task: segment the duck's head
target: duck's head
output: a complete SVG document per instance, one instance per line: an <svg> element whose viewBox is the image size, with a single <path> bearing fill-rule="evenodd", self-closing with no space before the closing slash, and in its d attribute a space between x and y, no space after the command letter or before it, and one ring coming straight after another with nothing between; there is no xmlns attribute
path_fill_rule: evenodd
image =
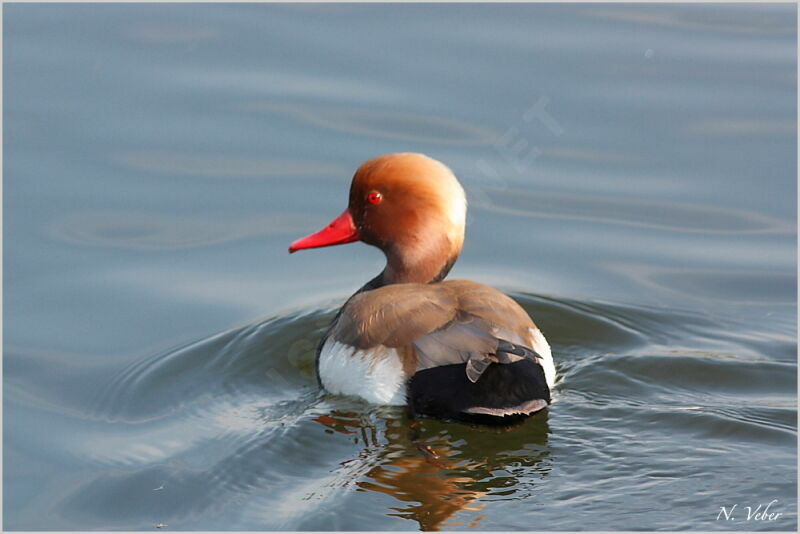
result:
<svg viewBox="0 0 800 534"><path fill-rule="evenodd" d="M288 249L290 253L301 249L321 247L361 241L379 248L386 254L387 266L382 274L384 283L413 282L427 282L442 279L457 258L463 244L466 212L466 199L463 189L450 169L440 162L421 154L411 153L382 155L363 163L356 172L351 184L348 208L322 230L293 242Z"/></svg>

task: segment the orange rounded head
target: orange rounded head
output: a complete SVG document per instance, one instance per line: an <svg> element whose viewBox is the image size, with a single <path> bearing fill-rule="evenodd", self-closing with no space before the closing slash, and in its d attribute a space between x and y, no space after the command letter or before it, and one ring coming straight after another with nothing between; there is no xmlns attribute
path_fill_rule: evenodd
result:
<svg viewBox="0 0 800 534"><path fill-rule="evenodd" d="M452 265L463 244L466 213L466 199L463 189L450 169L440 162L421 154L411 153L381 155L363 163L356 172L351 184L348 208L325 228L290 244L289 251L343 244L359 240L380 248L387 255L388 271L407 281L411 278L425 278L434 269Z"/></svg>

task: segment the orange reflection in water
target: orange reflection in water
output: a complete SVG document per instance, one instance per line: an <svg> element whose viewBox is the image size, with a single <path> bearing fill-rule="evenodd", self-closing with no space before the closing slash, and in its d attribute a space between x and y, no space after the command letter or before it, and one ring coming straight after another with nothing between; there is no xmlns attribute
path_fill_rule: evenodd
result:
<svg viewBox="0 0 800 534"><path fill-rule="evenodd" d="M341 465L369 460L372 465L366 470L353 469L353 473L362 473L354 483L360 491L378 492L392 497L399 502L388 515L416 521L422 531L436 531L443 527L474 528L484 518L478 513L484 506L478 501L483 497L501 494L507 499L523 486L529 494L531 483L548 473L550 462L543 462L547 457L547 413L541 413L515 427L497 429L429 420L412 421L404 417L371 417L354 413L335 411L315 418L316 422L361 444L365 448ZM460 511L475 512L468 522L451 519ZM524 482L514 475L514 471L526 473ZM503 475L494 475L501 470Z"/></svg>

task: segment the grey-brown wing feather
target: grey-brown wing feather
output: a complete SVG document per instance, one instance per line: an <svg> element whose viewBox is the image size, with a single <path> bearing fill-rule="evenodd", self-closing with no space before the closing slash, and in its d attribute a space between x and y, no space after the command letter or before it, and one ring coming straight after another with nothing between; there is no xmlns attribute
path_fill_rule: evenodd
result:
<svg viewBox="0 0 800 534"><path fill-rule="evenodd" d="M332 331L332 335L338 340L360 349L370 348L380 344L389 347L399 347L409 345L415 340L444 325L455 317L458 303L457 298L440 284L400 284L386 286L354 296L347 304Z"/></svg>
<svg viewBox="0 0 800 534"><path fill-rule="evenodd" d="M444 365L466 363L466 375L474 383L491 363L511 363L529 356L506 351L503 347L527 344L530 328L536 328L528 315L516 302L494 289L473 282L461 281L449 281L435 284L404 284L387 286L359 294L348 303L332 331L335 339L361 349L382 345L390 347L402 347L413 346L414 351L404 351L411 357L415 357L417 362L406 362L406 366L417 371Z"/></svg>
<svg viewBox="0 0 800 534"><path fill-rule="evenodd" d="M469 380L475 383L491 363L508 364L527 358L535 358L535 352L529 349L525 352L517 349L518 345L513 344L499 334L502 329L478 318L462 312L458 317L443 327L414 341L413 345L418 359L417 370L451 364L466 363L466 373Z"/></svg>

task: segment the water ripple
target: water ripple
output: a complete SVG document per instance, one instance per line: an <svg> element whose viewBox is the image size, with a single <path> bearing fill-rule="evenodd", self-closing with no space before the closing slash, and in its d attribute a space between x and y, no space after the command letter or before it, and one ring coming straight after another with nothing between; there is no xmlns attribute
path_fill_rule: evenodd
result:
<svg viewBox="0 0 800 534"><path fill-rule="evenodd" d="M376 136L390 139L452 145L487 145L493 143L498 135L496 131L469 122L427 114L381 110L335 108L281 103L266 102L249 104L247 110L268 113L279 113L288 115L314 125L339 131L372 137Z"/></svg>
<svg viewBox="0 0 800 534"><path fill-rule="evenodd" d="M323 175L336 176L344 174L344 169L332 164L310 160L297 160L269 157L262 157L224 154L188 153L161 150L122 151L112 156L112 160L119 165L132 169L153 173L172 175L186 175L199 177L230 178L273 178L303 176L316 176Z"/></svg>
<svg viewBox="0 0 800 534"><path fill-rule="evenodd" d="M790 305L796 303L797 279L794 274L786 272L777 272L772 270L718 269L684 267L672 268L659 265L646 265L638 263L614 262L606 265L610 270L630 278L640 285L681 295L686 298L706 301L710 299L730 303L773 304Z"/></svg>
<svg viewBox="0 0 800 534"><path fill-rule="evenodd" d="M224 332L203 340L136 362L115 378L106 389L96 408L96 416L105 420L134 422L157 419L209 398L228 399L249 393L277 402L293 396L287 393L312 384L314 345L307 342L309 338L316 340L330 321L331 312L326 310L278 317Z"/></svg>
<svg viewBox="0 0 800 534"><path fill-rule="evenodd" d="M200 41L212 40L217 38L220 34L219 30L211 26L203 25L169 24L150 22L143 22L131 26L122 32L133 40L148 43L162 44L169 45L179 43L194 43Z"/></svg>
<svg viewBox="0 0 800 534"><path fill-rule="evenodd" d="M600 8L595 7L579 9L580 14L594 18L607 19L640 25L648 25L687 30L720 32L724 33L765 35L786 34L794 30L794 25L790 23L791 17L788 11L761 12L756 16L742 17L740 10L713 10L703 9L703 6L695 6L682 12L671 8L673 7L651 6L635 10L606 6Z"/></svg>
<svg viewBox="0 0 800 534"><path fill-rule="evenodd" d="M149 214L138 212L91 212L70 214L54 220L45 227L44 231L50 238L71 244L138 249L171 249L210 246L259 236L296 233L298 227L309 224L309 216L289 213L276 213L247 217L227 217L223 218ZM321 217L318 225L325 223Z"/></svg>
<svg viewBox="0 0 800 534"><path fill-rule="evenodd" d="M271 529L318 530L326 525L345 530L378 518L397 520L396 528L447 529L503 524L486 515L488 501L493 507L541 497L540 489L550 477L596 477L601 489L638 494L665 482L703 476L700 466L737 452L748 443L780 449L796 443L796 363L755 357L734 338L722 335L731 325L690 312L515 293L514 297L533 315L550 340L562 379L556 387L557 401L548 410L514 428L490 429L426 419L412 423L401 408L371 406L353 399L318 394L313 375L314 344L333 316L330 308L289 313L236 328L134 363L110 382L98 398L91 421L113 425L64 444L71 452L119 469L97 477L61 503L65 514L97 512L81 521L102 523L111 514L135 526L145 512L179 528ZM598 489L589 494L574 485L557 494L553 505L589 506ZM233 524L216 525L207 514L235 503L245 503ZM708 350L681 349L674 334L685 330L692 340L707 338ZM358 506L365 492L391 499L389 509ZM110 499L136 492L138 506L124 510ZM643 452L664 458L656 466ZM336 513L343 508L353 511L349 517Z"/></svg>
<svg viewBox="0 0 800 534"><path fill-rule="evenodd" d="M487 210L515 215L587 221L663 229L675 231L711 234L787 234L795 231L795 224L755 212L714 206L647 199L635 199L594 195L533 191L526 189L487 187L481 189L482 197L472 204Z"/></svg>

